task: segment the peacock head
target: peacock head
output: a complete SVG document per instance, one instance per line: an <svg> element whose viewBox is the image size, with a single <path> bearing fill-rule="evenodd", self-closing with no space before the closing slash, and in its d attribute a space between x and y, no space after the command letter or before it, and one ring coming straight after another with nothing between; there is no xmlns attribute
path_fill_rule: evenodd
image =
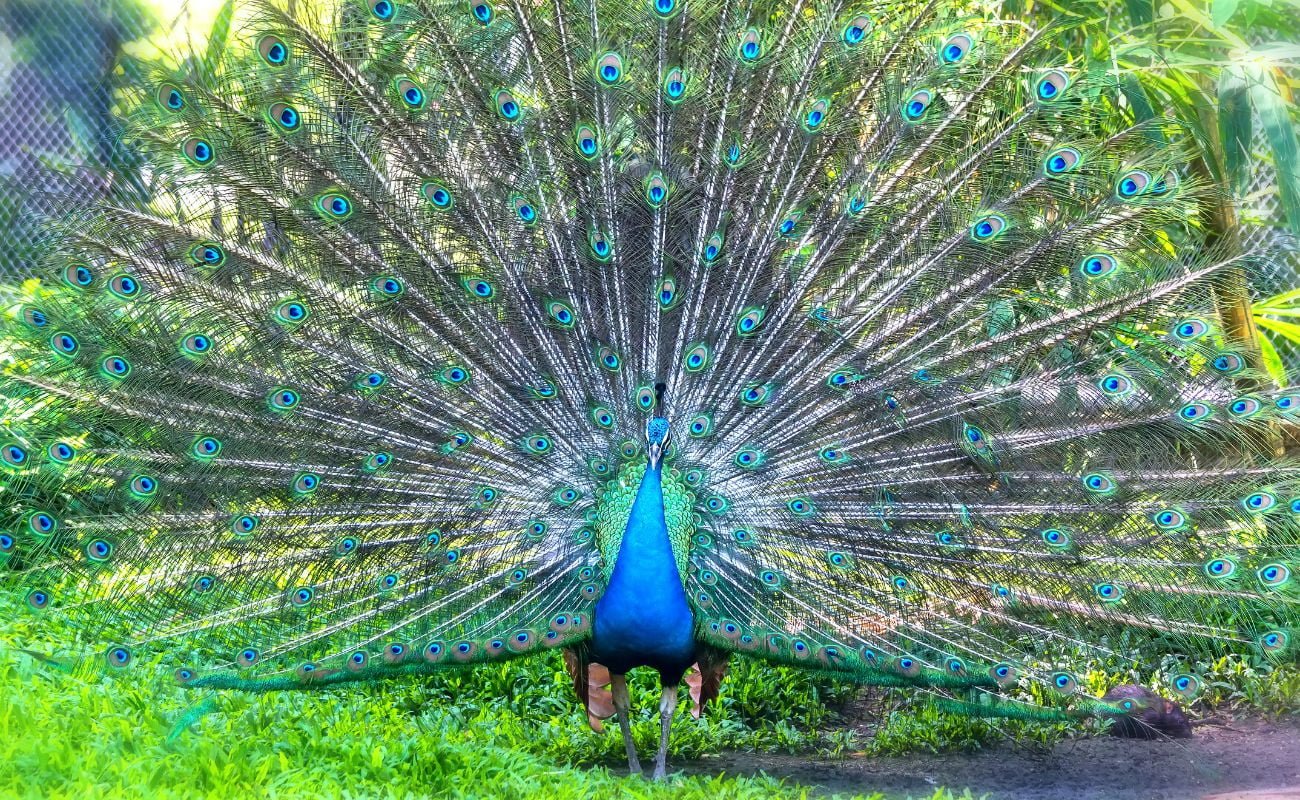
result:
<svg viewBox="0 0 1300 800"><path fill-rule="evenodd" d="M669 445L670 437L670 426L666 417L656 416L648 421L646 430L647 450L650 468L654 469L659 467L664 453Z"/></svg>

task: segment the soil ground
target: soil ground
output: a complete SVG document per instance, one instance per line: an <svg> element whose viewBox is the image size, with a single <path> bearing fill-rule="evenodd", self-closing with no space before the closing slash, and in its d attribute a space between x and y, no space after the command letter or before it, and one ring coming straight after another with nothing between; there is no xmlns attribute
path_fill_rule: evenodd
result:
<svg viewBox="0 0 1300 800"><path fill-rule="evenodd" d="M927 797L938 787L948 787L957 795L966 787L977 798L984 794L989 800L1300 800L1300 722L1234 721L1222 726L1199 726L1192 740L1139 741L1103 736L1066 741L1046 750L1010 744L967 754L918 755L906 757L866 757L829 760L783 755L730 753L677 766L688 773L766 774L829 793L880 791L890 798Z"/></svg>

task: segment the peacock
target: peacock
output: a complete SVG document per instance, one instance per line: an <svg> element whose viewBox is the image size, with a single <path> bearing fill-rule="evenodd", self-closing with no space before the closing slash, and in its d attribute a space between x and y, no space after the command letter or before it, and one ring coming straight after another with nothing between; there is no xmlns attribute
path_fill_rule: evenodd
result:
<svg viewBox="0 0 1300 800"><path fill-rule="evenodd" d="M1198 658L1243 647L1275 661L1294 659L1299 632L1300 478L1285 443L1300 411L1300 392L1273 388L1232 305L1240 287L1270 254L1244 250L1205 221L1225 201L1189 163L1195 134L1174 118L1132 121L1113 77L1061 56L1061 30L993 17L954 0L324 0L250 0L224 53L145 68L123 100L123 134L146 166L107 198L62 197L38 280L5 290L0 579L30 623L30 651L79 669L214 690L277 691L401 679L560 650L593 723L617 715L632 772L641 771L629 724L628 671L649 667L663 682L655 778L665 775L670 729L684 675L698 704L717 697L730 658L758 659L869 685L914 689L949 711L977 716L1059 720L1134 716L1144 701L1096 699L1084 689L1087 656L1139 661L1121 644L1130 633L1160 642L1170 696L1195 697Z"/></svg>

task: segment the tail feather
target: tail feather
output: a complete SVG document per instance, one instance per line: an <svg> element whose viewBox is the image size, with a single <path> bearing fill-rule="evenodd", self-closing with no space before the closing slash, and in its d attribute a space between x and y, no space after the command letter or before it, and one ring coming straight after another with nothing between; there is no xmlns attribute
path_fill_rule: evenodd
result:
<svg viewBox="0 0 1300 800"><path fill-rule="evenodd" d="M6 338L2 559L33 609L70 616L108 667L176 660L187 685L275 689L404 675L582 643L613 555L609 532L639 461L646 416L666 413L675 427L666 487L695 512L671 510L702 643L886 685L927 687L973 713L1037 714L1005 700L962 700L961 691L1003 692L1025 677L1073 700L1045 716L1104 713L1110 705L1077 698L1077 665L1058 663L1070 647L1123 659L1101 637L1109 629L1159 630L1191 656L1245 642L1276 658L1294 654L1297 471L1274 440L1300 407L1294 394L1270 390L1250 355L1216 323L1215 297L1230 276L1268 257L1209 247L1195 220L1213 190L1181 174L1191 134L1167 119L1123 127L1105 81L1052 58L1051 31L963 15L938 0L915 7L795 0L730 4L410 1L330 5L259 3L247 17L245 41L208 75L159 71L132 101L128 123L158 191L68 212L46 281L13 293ZM1180 666L1173 689L1191 694L1197 680Z"/></svg>

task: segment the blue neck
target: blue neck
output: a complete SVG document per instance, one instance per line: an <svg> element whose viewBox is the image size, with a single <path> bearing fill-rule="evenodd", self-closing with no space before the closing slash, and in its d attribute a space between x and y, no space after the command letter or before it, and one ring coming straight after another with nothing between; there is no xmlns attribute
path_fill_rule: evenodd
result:
<svg viewBox="0 0 1300 800"><path fill-rule="evenodd" d="M593 645L595 660L620 673L633 666L648 665L667 672L688 667L694 659L693 620L669 537L664 508L661 467L646 467L607 587L595 607Z"/></svg>

